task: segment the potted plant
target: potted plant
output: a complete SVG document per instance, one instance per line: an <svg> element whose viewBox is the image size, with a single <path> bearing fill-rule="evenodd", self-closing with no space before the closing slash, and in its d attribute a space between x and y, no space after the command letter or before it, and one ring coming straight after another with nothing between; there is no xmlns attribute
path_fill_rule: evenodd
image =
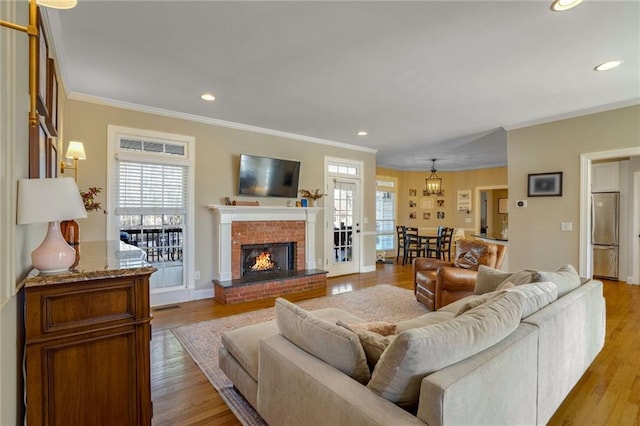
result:
<svg viewBox="0 0 640 426"><path fill-rule="evenodd" d="M302 196L304 198L308 200L309 200L309 204L312 206L316 206L319 199L326 195L327 194L321 193L320 189L315 189L313 192L309 190L304 189L300 189L299 192Z"/></svg>

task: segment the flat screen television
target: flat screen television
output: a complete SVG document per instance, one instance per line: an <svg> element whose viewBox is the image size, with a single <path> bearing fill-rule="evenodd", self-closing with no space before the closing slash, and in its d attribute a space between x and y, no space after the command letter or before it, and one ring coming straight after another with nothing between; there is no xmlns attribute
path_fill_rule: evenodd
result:
<svg viewBox="0 0 640 426"><path fill-rule="evenodd" d="M276 197L297 198L300 167L300 162L291 160L263 157L242 154L240 158L239 175L239 184L238 195L256 196L265 197Z"/></svg>

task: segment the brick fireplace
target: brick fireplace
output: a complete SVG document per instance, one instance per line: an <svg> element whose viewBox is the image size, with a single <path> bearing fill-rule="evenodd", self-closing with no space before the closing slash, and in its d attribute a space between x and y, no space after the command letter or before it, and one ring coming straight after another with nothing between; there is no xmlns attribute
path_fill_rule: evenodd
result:
<svg viewBox="0 0 640 426"><path fill-rule="evenodd" d="M216 300L226 303L236 303L245 301L278 296L284 294L322 287L326 287L326 271L315 269L315 248L316 216L320 209L316 208L265 207L257 206L231 206L209 205L214 215L214 241L216 247L214 261L214 292ZM243 275L243 267L246 260L243 256L243 249L251 248L250 254L256 254L271 244L286 245L292 248L293 264L289 267L278 267L273 269Z"/></svg>

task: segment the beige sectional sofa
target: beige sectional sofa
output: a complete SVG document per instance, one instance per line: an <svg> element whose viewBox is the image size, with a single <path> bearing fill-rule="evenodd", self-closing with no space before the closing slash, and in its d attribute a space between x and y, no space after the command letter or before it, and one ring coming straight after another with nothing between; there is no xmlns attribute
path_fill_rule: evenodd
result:
<svg viewBox="0 0 640 426"><path fill-rule="evenodd" d="M469 297L417 318L396 324L397 334L386 339L374 369L366 368L372 361L362 333L348 327L363 321L337 308L306 312L281 298L276 303L276 320L235 330L223 336L223 347L220 351L220 367L269 425L451 425L488 424L529 425L546 423L604 345L605 307L601 282L591 280L569 287L548 282L512 287Z"/></svg>

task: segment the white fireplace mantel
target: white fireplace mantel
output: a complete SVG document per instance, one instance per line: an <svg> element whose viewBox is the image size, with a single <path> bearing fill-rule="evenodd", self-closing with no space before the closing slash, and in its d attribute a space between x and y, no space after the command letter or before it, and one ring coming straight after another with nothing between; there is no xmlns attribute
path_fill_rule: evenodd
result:
<svg viewBox="0 0 640 426"><path fill-rule="evenodd" d="M214 213L214 242L215 246L214 261L214 279L221 281L232 280L231 249L232 242L231 225L233 221L305 221L305 268L310 269L316 269L315 252L316 218L323 208L313 207L302 208L296 207L262 206L231 206L210 204L209 209Z"/></svg>

